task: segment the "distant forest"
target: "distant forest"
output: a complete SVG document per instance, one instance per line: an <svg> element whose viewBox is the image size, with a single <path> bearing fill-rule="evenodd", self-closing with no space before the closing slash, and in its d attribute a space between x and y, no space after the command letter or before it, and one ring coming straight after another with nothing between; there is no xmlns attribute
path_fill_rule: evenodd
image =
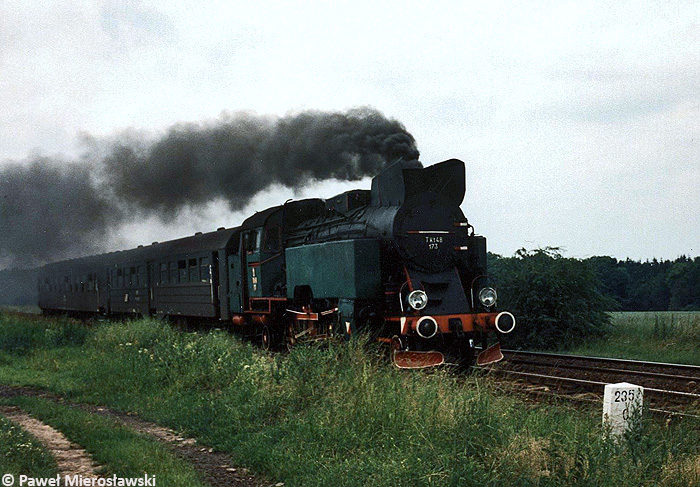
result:
<svg viewBox="0 0 700 487"><path fill-rule="evenodd" d="M589 267L597 278L597 285L600 292L617 303L617 310L628 311L663 311L700 310L700 257L690 258L682 256L674 260L654 260L643 262L629 260L619 260L604 255L581 260L580 263ZM36 304L36 269L24 270L0 270L0 304L11 305L29 305ZM530 272L522 259L489 254L490 272L495 274L497 281L507 280L507 276L498 276L498 269L515 268L499 265L508 263L510 266L523 267L523 271Z"/></svg>
<svg viewBox="0 0 700 487"><path fill-rule="evenodd" d="M593 268L600 280L600 291L618 301L621 310L630 311L700 310L700 257L690 258L683 255L675 260L654 260L643 262L629 260L619 261L615 258L603 256L586 259Z"/></svg>
<svg viewBox="0 0 700 487"><path fill-rule="evenodd" d="M700 310L700 257L690 258L682 256L674 260L653 260L644 262L629 260L620 260L606 256L597 256L578 261L590 268L597 277L598 290L604 295L614 300L617 304L617 311L667 311ZM504 257L494 254L489 254L489 272L498 274L499 263L507 262L518 267L524 265L523 259L516 257ZM497 276L498 280L508 280L507 276Z"/></svg>

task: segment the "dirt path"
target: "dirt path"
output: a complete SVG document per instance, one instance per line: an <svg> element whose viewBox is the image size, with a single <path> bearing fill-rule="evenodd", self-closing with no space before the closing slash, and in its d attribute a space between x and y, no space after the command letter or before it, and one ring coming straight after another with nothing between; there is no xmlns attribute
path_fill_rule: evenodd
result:
<svg viewBox="0 0 700 487"><path fill-rule="evenodd" d="M61 432L42 422L30 416L15 406L0 406L0 413L12 421L18 424L25 430L38 439L54 457L61 477L79 475L85 478L97 478L96 470L97 466L88 453L78 445L70 442Z"/></svg>
<svg viewBox="0 0 700 487"><path fill-rule="evenodd" d="M249 487L283 487L283 483L275 483L251 474L247 469L234 466L230 457L226 454L197 443L195 439L182 437L172 430L141 419L133 415L117 412L105 407L67 402L60 396L35 389L0 385L0 397L31 396L52 400L69 406L81 408L85 411L112 418L123 425L132 430L149 436L169 446L175 454L189 462L200 474L203 479L214 487L232 486Z"/></svg>
<svg viewBox="0 0 700 487"><path fill-rule="evenodd" d="M135 416L117 412L104 407L80 404L74 406L79 407L86 411L112 418L130 429L152 437L171 446L173 450L177 455L191 463L202 476L205 481L216 487L225 486L257 487L270 486L271 483L251 475L247 469L235 467L230 457L226 454L197 443L195 439L182 437L172 430L141 419Z"/></svg>

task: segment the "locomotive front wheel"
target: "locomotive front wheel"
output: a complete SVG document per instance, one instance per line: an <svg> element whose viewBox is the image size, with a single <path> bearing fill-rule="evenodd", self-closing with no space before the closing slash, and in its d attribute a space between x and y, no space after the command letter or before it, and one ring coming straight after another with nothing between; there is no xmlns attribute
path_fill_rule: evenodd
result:
<svg viewBox="0 0 700 487"><path fill-rule="evenodd" d="M287 328L287 335L285 338L286 345L287 351L291 351L292 349L296 343L296 339L294 338L295 332L294 326L290 323Z"/></svg>
<svg viewBox="0 0 700 487"><path fill-rule="evenodd" d="M262 330L261 336L262 342L262 348L267 351L271 350L272 346L273 340L272 332L268 326L264 326Z"/></svg>
<svg viewBox="0 0 700 487"><path fill-rule="evenodd" d="M390 352L393 359L393 354L396 352L405 350L407 348L402 339L398 336L394 335L391 340L390 347Z"/></svg>

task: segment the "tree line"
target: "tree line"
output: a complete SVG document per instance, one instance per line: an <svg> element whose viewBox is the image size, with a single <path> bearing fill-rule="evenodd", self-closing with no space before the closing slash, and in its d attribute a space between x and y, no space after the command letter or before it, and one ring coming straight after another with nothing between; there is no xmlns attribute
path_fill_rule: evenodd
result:
<svg viewBox="0 0 700 487"><path fill-rule="evenodd" d="M586 258L598 276L601 291L615 300L621 311L700 311L700 257L690 258L684 255L674 260L654 260L643 262L629 260L620 260L605 256Z"/></svg>
<svg viewBox="0 0 700 487"><path fill-rule="evenodd" d="M597 256L584 259L566 259L582 263L577 271L591 278L601 294L612 299L615 303L609 302L610 311L700 311L700 257L690 258L686 256L681 256L674 260L660 260L654 259L643 262L629 259L621 260L607 256ZM489 254L489 272L507 283L510 279L506 272L518 272L520 267L527 268L530 273L547 272L547 267L552 265L552 259L564 258L558 248L547 248L530 251L522 249L512 257L505 257L495 254ZM539 265L534 265L532 259L536 260Z"/></svg>
<svg viewBox="0 0 700 487"><path fill-rule="evenodd" d="M518 325L508 340L509 346L529 348L564 348L586 337L605 334L611 325L609 311L637 311L700 310L700 257L693 259L681 257L673 261L657 261L637 262L629 259L622 261L607 256L584 259L566 258L557 247L532 250L521 249L511 258L489 253L489 274L497 281L499 293L499 308L510 311L517 317Z"/></svg>

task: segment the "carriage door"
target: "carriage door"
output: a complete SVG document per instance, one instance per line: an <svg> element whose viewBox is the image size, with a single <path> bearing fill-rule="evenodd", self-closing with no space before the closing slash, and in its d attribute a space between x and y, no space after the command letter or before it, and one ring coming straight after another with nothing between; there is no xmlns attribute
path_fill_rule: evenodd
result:
<svg viewBox="0 0 700 487"><path fill-rule="evenodd" d="M237 314L243 312L243 277L241 271L241 257L240 253L235 253L237 254L229 255L227 259L229 282L229 309L232 314Z"/></svg>
<svg viewBox="0 0 700 487"><path fill-rule="evenodd" d="M159 275L158 263L152 261L147 263L148 273L147 284L148 282L148 312L150 315L154 315L156 310L155 307L155 295L154 297L155 290L155 286L160 276Z"/></svg>

